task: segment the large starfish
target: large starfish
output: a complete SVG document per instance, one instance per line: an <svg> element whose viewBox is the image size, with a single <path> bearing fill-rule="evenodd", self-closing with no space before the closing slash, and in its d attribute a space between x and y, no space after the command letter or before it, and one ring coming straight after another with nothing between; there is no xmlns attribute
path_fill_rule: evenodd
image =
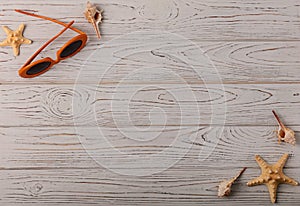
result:
<svg viewBox="0 0 300 206"><path fill-rule="evenodd" d="M269 190L271 200L272 204L276 202L276 198L277 188L279 184L283 183L292 185L297 186L298 182L291 178L287 176L283 173L283 168L289 156L288 154L284 154L279 160L278 162L272 165L271 165L267 163L258 155L256 155L256 160L260 167L262 172L260 176L252 180L247 183L248 186L253 186L262 184L266 184Z"/></svg>
<svg viewBox="0 0 300 206"><path fill-rule="evenodd" d="M7 35L7 39L0 43L0 46L9 46L13 47L14 55L17 56L19 55L19 51L21 44L31 44L32 42L32 41L28 39L23 36L23 33L25 26L24 24L21 24L17 30L15 31L10 30L7 26L4 26L2 27L5 32Z"/></svg>

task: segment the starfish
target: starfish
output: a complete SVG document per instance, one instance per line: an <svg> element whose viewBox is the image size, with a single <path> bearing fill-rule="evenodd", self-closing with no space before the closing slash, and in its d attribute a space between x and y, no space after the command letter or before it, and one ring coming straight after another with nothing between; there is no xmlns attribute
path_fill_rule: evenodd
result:
<svg viewBox="0 0 300 206"><path fill-rule="evenodd" d="M257 185L264 184L268 187L270 195L271 200L272 204L276 202L276 196L278 185L282 183L288 184L296 186L298 185L298 182L291 178L287 176L283 173L283 168L289 156L288 154L284 154L278 161L278 162L272 165L271 165L267 163L258 155L255 157L258 164L261 168L262 172L260 176L252 180L247 183L248 186L253 186Z"/></svg>
<svg viewBox="0 0 300 206"><path fill-rule="evenodd" d="M4 26L2 27L5 32L7 35L7 39L0 43L0 46L9 46L13 47L14 55L17 56L19 55L19 52L21 44L31 44L32 42L32 41L28 39L23 36L23 33L25 26L24 24L21 24L17 30L15 31L10 30L7 26Z"/></svg>

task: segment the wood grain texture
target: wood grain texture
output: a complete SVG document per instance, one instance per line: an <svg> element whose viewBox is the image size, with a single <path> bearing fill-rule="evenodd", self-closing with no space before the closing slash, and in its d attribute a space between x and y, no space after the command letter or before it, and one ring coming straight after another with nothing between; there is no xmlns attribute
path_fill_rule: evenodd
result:
<svg viewBox="0 0 300 206"><path fill-rule="evenodd" d="M101 48L99 43L90 41L83 51L72 58L68 59L57 65L50 71L43 75L37 78L24 80L17 75L17 71L30 56L44 41L41 41L32 45L21 48L22 55L16 59L10 56L11 48L1 48L0 59L1 64L0 77L0 82L4 84L10 84L11 82L23 84L50 84L54 83L65 84L72 84L76 83L87 84L95 84L99 82L100 76L103 84L119 83L121 81L128 84L143 84L147 83L158 84L165 83L178 84L178 76L187 82L187 84L202 84L205 77L205 84L216 83L220 77L224 84L237 83L262 83L266 84L279 83L300 83L299 69L300 65L300 44L297 42L226 42L192 42L186 41L180 44L172 40L167 44L158 39L151 43L144 45L144 51L137 51L132 54L131 50L139 45L137 41L134 37L120 42L112 47L110 42L104 40ZM53 57L56 52L64 42L63 41L56 45L52 45L40 56L44 57L49 56ZM153 71L151 75L139 74L132 74L137 70L149 72L149 68L157 68L161 71ZM108 61L107 59L117 55L122 52L117 62ZM202 50L207 57L203 61L199 58L205 56L198 53ZM189 58L184 62L178 60L179 58ZM96 58L101 64L92 64ZM87 58L91 58L92 62L85 63ZM213 73L214 69L219 73L217 74ZM99 52L93 54L99 48ZM133 42L129 45L127 41ZM154 47L150 44L156 43ZM143 38L139 38L139 43Z"/></svg>
<svg viewBox="0 0 300 206"><path fill-rule="evenodd" d="M104 18L105 22L102 27L102 31L103 35L109 38L117 36L123 33L131 32L142 29L150 30L154 29L159 30L166 30L180 34L194 40L218 40L222 41L239 40L261 40L265 41L274 40L299 40L299 2L296 0L288 0L283 2L279 2L275 0L268 0L261 2L255 0L251 0L246 2L242 0L229 1L223 0L218 1L212 0L203 1L189 0L185 1L177 0L167 0L163 1L157 0L106 0L102 1L94 1L101 5L105 12ZM29 23L34 22L39 22L39 24L35 23L35 28L30 28L41 33L34 32L32 37L33 39L42 38L47 38L50 33L56 31L50 31L47 23L33 18L14 14L13 8L26 9L39 12L44 14L68 21L75 20L78 26L93 36L94 32L90 25L86 24L82 14L86 1L83 0L62 2L58 0L55 0L45 4L41 1L33 1L29 4L25 4L20 0L4 2L0 4L2 11L0 20L14 25L22 19Z"/></svg>
<svg viewBox="0 0 300 206"><path fill-rule="evenodd" d="M20 86L4 85L0 86L1 99L0 106L2 113L0 120L0 126L72 126L76 123L77 126L97 126L117 127L163 125L198 125L221 124L219 120L226 119L225 125L277 125L271 109L276 109L282 117L284 122L289 125L299 125L299 113L296 109L299 105L299 84L281 85L283 84L261 85L252 84L244 85L226 85L222 91L218 85L194 85L190 87L190 85L124 85L101 85L97 86L79 85L75 86L57 85L40 85Z"/></svg>
<svg viewBox="0 0 300 206"><path fill-rule="evenodd" d="M181 205L271 205L266 186L247 187L246 182L260 174L260 170L254 159L254 154L259 154L270 163L276 162L283 153L290 153L290 158L285 168L285 173L300 182L300 147L277 143L275 132L278 126L270 110L275 109L287 125L296 131L296 138L299 143L300 129L299 119L300 87L300 5L298 0L233 1L219 0L113 0L93 1L105 10L101 27L102 39L98 40L92 27L83 17L86 0L67 1L15 0L0 2L0 24L15 29L21 22L26 24L24 36L34 40L32 45L22 46L20 56L14 58L10 47L0 47L0 206L60 205L126 205L130 206L143 205ZM60 26L41 20L15 13L13 9L22 9L56 18L64 22L75 20L74 26L86 32L89 37L88 44L79 54L58 64L50 71L36 79L22 79L17 74L18 70L33 52L60 30ZM231 177L245 165L248 170L233 187L232 197L222 199L217 197L217 186L220 181ZM300 187L281 185L278 194L278 205L300 205ZM49 56L55 58L56 51L75 34L69 30L40 54L38 58ZM0 29L0 40L5 39L5 33ZM149 164L158 153L159 159ZM149 173L143 177L136 174Z"/></svg>
<svg viewBox="0 0 300 206"><path fill-rule="evenodd" d="M3 129L0 137L4 151L0 164L1 182L1 200L3 204L22 203L26 205L34 204L61 204L96 205L116 204L129 205L133 204L142 205L152 204L157 205L181 204L194 205L199 204L212 205L233 204L237 205L244 204L248 205L259 204L269 205L269 199L266 187L256 187L250 188L246 186L246 182L259 174L260 170L254 159L254 155L258 153L263 155L268 162L275 162L282 153L288 152L292 154L285 169L287 174L297 179L298 175L299 162L297 158L299 154L299 146L292 148L288 145L278 145L274 132L272 127L257 127L254 132L252 127L226 127L222 137L210 157L200 162L199 153L202 147L210 146L211 142L207 128L201 128L197 139L193 142L189 141L190 134L183 139L183 144L193 144L186 156L173 166L165 171L145 177L134 177L117 174L102 167L93 161L82 148L78 138L81 133L76 133L73 128L63 127L58 130L54 128L21 128L17 130L13 128ZM148 155L152 152L157 152L165 148L164 139L172 139L178 127L166 127L162 134L157 140L140 143L132 141L127 138L112 135L108 138L114 146L127 154ZM228 178L246 164L249 168L233 188L233 196L225 200L219 199L215 196L217 192L215 186L222 180ZM292 205L298 205L300 192L299 187L284 185L280 187L279 199L282 206L287 202ZM123 156L113 157L121 162L126 160ZM173 156L161 156L162 160L168 157L172 160ZM176 148L178 153L182 152L184 148ZM299 126L295 132L299 135ZM274 150L279 154L274 156ZM136 170L133 166L131 170ZM208 145L204 146L205 141Z"/></svg>
<svg viewBox="0 0 300 206"><path fill-rule="evenodd" d="M211 59L216 66L224 82L271 82L275 80L279 82L299 82L299 45L298 41L300 32L299 21L299 6L296 0L280 2L272 0L262 2L252 1L248 2L240 1L207 1L203 2L174 0L156 1L145 0L141 1L102 1L98 3L105 9L104 22L101 26L104 38L100 41L96 40L92 26L87 24L82 14L85 1L69 2L56 1L44 5L37 1L33 2L29 9L27 4L23 4L19 1L0 3L1 12L0 21L12 27L16 27L22 19L28 25L24 34L34 40L34 45L25 45L21 51L21 56L16 58L12 57L10 48L1 48L0 59L1 65L0 82L6 83L15 82L25 83L23 79L17 77L17 71L31 54L48 39L59 31L60 27L41 20L15 13L12 8L28 9L33 12L55 17L66 22L76 20L75 26L87 32L91 39L83 52L55 67L56 69L39 78L25 81L27 83L74 83L76 79L83 62L90 56L93 51L101 46L108 46L110 39L130 32L143 31L149 31L150 39L159 45L168 46L151 36L154 31L168 32L181 36L190 40L202 49ZM153 54L146 46L146 52L142 54L136 54L118 62L114 68L118 73L105 76L105 82L115 82L124 75L136 68L158 66L173 70L184 78L190 83L199 83L199 78L195 78L194 72L190 70L189 65L175 64L169 58L154 54L159 54L159 46ZM46 50L41 56L53 56L60 46L72 37L75 33L69 32ZM193 59L197 58L197 54L185 44L180 44L176 40L171 47ZM136 39L134 38L125 41L108 53L113 55L122 49L135 47ZM105 70L105 57L100 56L99 60L103 65L101 71L97 68L86 74L88 79ZM162 74L163 80L173 83L177 83L175 80ZM152 81L162 82L154 74ZM128 81L138 83L141 79ZM1 31L0 35L4 37L5 32ZM209 78L209 73L205 73L205 77ZM203 69L198 65L197 69ZM82 83L92 83L87 81Z"/></svg>
<svg viewBox="0 0 300 206"><path fill-rule="evenodd" d="M300 166L297 157L299 154L299 146L292 147L287 144L278 144L275 132L276 127L272 126L260 126L255 127L243 126L235 127L237 126L215 127L211 128L207 127L190 127L168 126L163 128L154 126L151 130L143 131L130 127L120 130L114 128L102 127L101 129L103 134L112 145L111 146L127 154L134 155L151 155L167 148L177 138L181 143L180 147L175 147L176 151L173 155L162 156L162 159L167 158L173 159L179 153L184 153L187 147L188 152L174 167L183 164L189 165L189 167L199 164L203 170L221 167L225 164L224 169L230 170L231 167L237 167L250 165L255 166L254 154L262 154L267 160L274 161L282 154L286 152L291 154L291 159L286 168L296 168ZM75 168L79 169L92 168L96 169L99 165L90 157L81 143L83 138L89 138L89 143L98 145L92 150L101 150L105 153L109 153L112 149L98 143L102 141L100 132L92 134L87 137L85 131L71 127L49 127L31 128L25 127L17 129L9 127L1 129L2 155L0 162L0 170L26 170L26 168L39 170L50 169L70 169ZM214 147L212 154L208 157L201 156L201 150L207 147ZM224 130L219 140L214 137L215 130L220 130ZM143 138L149 134L153 135L154 131L159 131L155 138L146 140ZM121 155L114 157L110 157L117 159L121 162L126 159L126 155ZM94 131L95 127L85 127L86 130ZM299 136L299 126L293 128ZM178 138L181 130L185 134L182 138ZM144 165L145 169L151 165ZM185 171L189 173L194 173L194 171ZM159 166L164 169L164 164ZM211 164L213 160L217 164ZM139 137L134 139L135 134ZM122 133L126 129L127 133ZM276 150L278 154L273 154ZM135 170L135 167L129 169Z"/></svg>

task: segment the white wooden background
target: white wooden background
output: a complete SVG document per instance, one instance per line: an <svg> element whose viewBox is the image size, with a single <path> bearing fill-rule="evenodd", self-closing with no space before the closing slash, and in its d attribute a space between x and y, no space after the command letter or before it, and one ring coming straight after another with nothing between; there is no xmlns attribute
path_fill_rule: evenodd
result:
<svg viewBox="0 0 300 206"><path fill-rule="evenodd" d="M0 194L0 205L112 205L271 205L266 186L247 187L246 182L260 174L260 170L254 159L254 154L259 154L272 164L285 152L292 154L285 169L286 174L300 181L300 146L278 145L275 136L276 123L270 110L276 109L286 123L296 131L300 143L300 0L247 0L108 0L96 1L105 11L101 29L103 37L99 42L91 25L87 23L82 14L85 6L85 0L54 0L48 1L26 0L16 0L8 1L0 0L0 23L14 29L23 22L27 25L24 35L35 42L31 45L22 46L20 56L14 58L10 47L0 48ZM182 125L178 124L178 107L166 104L158 98L164 91L140 90L130 115L136 126L149 126L149 118L145 116L152 107L160 106L169 118L165 126L153 121L152 129L165 127L161 136L154 141L142 142L130 141L115 130L114 120L109 109L110 96L123 74L133 69L148 65L159 65L160 63L177 71L193 89L201 102L187 98L187 105L198 104L203 111L199 131L189 131L188 135L197 134L196 141L185 140L184 145L191 147L188 153L178 162L167 170L144 177L130 176L115 173L99 165L85 152L78 138L81 134L74 128L74 117L80 126L90 130L99 125L111 134L110 140L121 150L129 154L143 155L159 151L165 148ZM210 104L210 100L205 97L205 89L211 87L216 83L213 79L205 85L190 72L168 62L163 58L154 58L151 53L125 60L116 66L116 71L104 77L101 89L96 89L97 82L89 81L76 81L82 86L82 90L73 90L76 79L83 63L92 52L106 42L129 32L152 29L166 31L181 35L199 45L211 59L220 73L225 91L215 91L216 96L226 94L227 107L225 128L221 138L211 156L203 161L199 161L199 154L204 144L215 144L208 131L209 114L204 111ZM75 20L75 26L88 34L89 42L82 52L58 65L46 74L36 79L22 79L17 74L17 70L38 47L60 30L60 26L41 20L15 13L16 8L29 10L67 22ZM226 199L218 199L216 185L222 180L230 177L245 165L249 168L233 188L233 195ZM300 187L283 185L279 188L278 205L300 205ZM87 117L92 103L89 98L95 91L99 94L99 115L102 119L97 124ZM122 84L121 90L125 96L133 91L137 85L148 86L142 76ZM169 84L181 87L180 83L162 73L163 78L149 77L151 84L159 86ZM57 49L74 34L68 33L40 55L45 56L54 56ZM79 96L86 107L78 114L72 115L72 101L73 95ZM135 128L127 121L125 116L120 116L123 128L135 135ZM200 123L190 121L183 126L188 129L196 126ZM196 118L194 111L187 111L191 120ZM188 48L181 47L179 42L176 49L188 52ZM6 35L0 30L0 40L5 39ZM184 152L184 148L177 147L177 154ZM123 162L123 156L113 157ZM172 154L161 159L173 159ZM99 71L95 71L85 76L92 76ZM220 111L218 115L223 116L225 111ZM223 125L212 125L215 129ZM146 171L149 165L143 165Z"/></svg>

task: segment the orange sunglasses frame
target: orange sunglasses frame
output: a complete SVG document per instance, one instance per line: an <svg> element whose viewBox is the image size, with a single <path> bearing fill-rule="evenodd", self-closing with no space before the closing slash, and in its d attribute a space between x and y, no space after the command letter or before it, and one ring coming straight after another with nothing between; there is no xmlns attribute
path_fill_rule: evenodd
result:
<svg viewBox="0 0 300 206"><path fill-rule="evenodd" d="M71 21L68 25L55 19L50 18L45 16L38 15L20 10L14 10L17 12L27 15L43 19L48 20L61 25L65 27L63 30L53 37L48 41L30 57L27 61L19 70L19 75L24 78L32 78L40 75L46 72L51 69L54 65L65 59L73 56L78 53L81 49L85 47L88 38L86 34L82 31L73 27L71 27L74 22L75 21ZM40 52L44 49L66 31L68 29L70 29L80 34L78 36L74 37L62 46L57 52L57 58L58 59L54 60L49 57L48 57L32 62ZM74 52L68 56L64 57L61 57L60 54L70 45L75 42L81 40L82 42L81 46ZM34 66L43 62L50 62L50 65L45 69L37 73L30 75L26 73Z"/></svg>

